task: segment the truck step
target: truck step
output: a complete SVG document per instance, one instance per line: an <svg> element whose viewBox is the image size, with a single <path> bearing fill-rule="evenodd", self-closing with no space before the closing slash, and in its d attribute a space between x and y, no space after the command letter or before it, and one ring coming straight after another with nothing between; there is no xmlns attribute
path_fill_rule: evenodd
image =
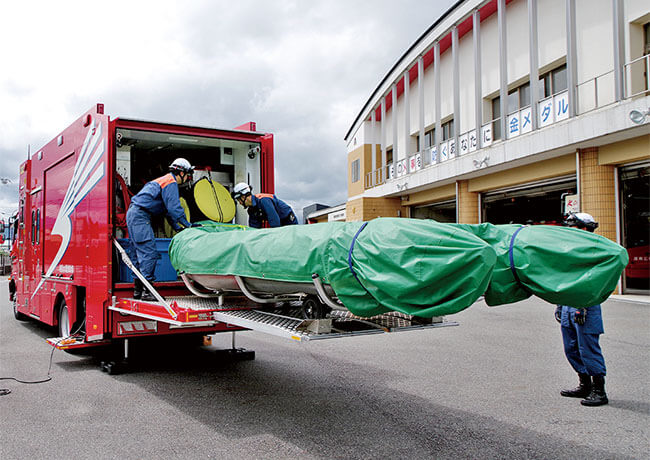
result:
<svg viewBox="0 0 650 460"><path fill-rule="evenodd" d="M104 346L110 343L110 341L86 342L83 337L54 337L50 338L45 338L46 342L53 346L54 348L62 350L66 350L86 348L101 346Z"/></svg>

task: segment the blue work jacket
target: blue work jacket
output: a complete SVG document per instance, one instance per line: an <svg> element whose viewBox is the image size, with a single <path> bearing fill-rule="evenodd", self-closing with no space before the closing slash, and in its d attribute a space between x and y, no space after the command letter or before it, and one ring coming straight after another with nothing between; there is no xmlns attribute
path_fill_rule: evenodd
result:
<svg viewBox="0 0 650 460"><path fill-rule="evenodd" d="M268 221L271 228L280 226L297 224L297 220L291 207L274 195L261 193L251 196L251 205L248 209L249 219L249 226L255 228L261 228L264 221Z"/></svg>
<svg viewBox="0 0 650 460"><path fill-rule="evenodd" d="M173 172L149 182L131 199L131 205L136 205L154 217L165 214L169 217L172 226L177 232L180 228L179 223L186 227L192 226L186 219L184 210L180 203L178 184Z"/></svg>

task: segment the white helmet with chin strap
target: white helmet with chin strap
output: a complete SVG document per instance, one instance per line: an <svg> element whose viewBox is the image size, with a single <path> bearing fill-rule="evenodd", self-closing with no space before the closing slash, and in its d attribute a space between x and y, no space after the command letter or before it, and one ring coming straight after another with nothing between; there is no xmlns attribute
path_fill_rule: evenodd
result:
<svg viewBox="0 0 650 460"><path fill-rule="evenodd" d="M575 213L571 211L565 218L564 225L572 227L576 227L581 229L585 229L590 232L594 232L597 227L598 229L598 224L595 220L591 214L580 212Z"/></svg>
<svg viewBox="0 0 650 460"><path fill-rule="evenodd" d="M194 170L194 166L191 165L187 159L183 158L177 158L170 164L169 169L172 172L176 172L181 171L187 174L192 174Z"/></svg>
<svg viewBox="0 0 650 460"><path fill-rule="evenodd" d="M252 192L252 187L251 187L246 183L242 182L235 185L231 194L231 195L235 201L236 200L241 197L244 196L250 195Z"/></svg>

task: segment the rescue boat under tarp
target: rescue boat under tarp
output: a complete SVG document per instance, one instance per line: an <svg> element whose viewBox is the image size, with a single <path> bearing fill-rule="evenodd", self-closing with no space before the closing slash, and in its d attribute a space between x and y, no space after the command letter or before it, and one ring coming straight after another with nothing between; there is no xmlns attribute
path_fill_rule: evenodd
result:
<svg viewBox="0 0 650 460"><path fill-rule="evenodd" d="M239 277L245 277L253 291L291 294L301 292L314 294L314 278L327 288L318 295L336 297L341 304L356 316L367 317L393 311L426 318L456 313L468 307L484 294L487 305L512 303L534 295L554 304L584 307L602 303L614 290L628 259L625 249L601 236L573 228L550 226L444 224L429 220L379 218L368 222L335 222L257 230L242 226L205 222L203 227L184 230L172 239L169 252L172 265L182 274L215 291L246 290Z"/></svg>
<svg viewBox="0 0 650 460"><path fill-rule="evenodd" d="M492 246L496 253L497 257L491 280L485 293L485 302L491 306L512 303L534 295L550 303L582 308L599 304L605 301L614 290L629 260L627 252L623 247L602 236L575 228L544 225L523 226L519 225L496 225L485 223L476 225L462 224L450 224L474 234Z"/></svg>
<svg viewBox="0 0 650 460"><path fill-rule="evenodd" d="M291 226L269 229L252 229L240 226L204 222L202 227L186 229L174 237L169 248L170 260L178 272L199 278L203 275L244 277L255 280L274 281L291 286L292 292L313 289L315 275L349 311L358 316L367 317L393 311L427 318L455 313L468 307L485 292L496 260L495 252L490 245L471 233L460 228L428 220L381 218L366 222L336 222Z"/></svg>

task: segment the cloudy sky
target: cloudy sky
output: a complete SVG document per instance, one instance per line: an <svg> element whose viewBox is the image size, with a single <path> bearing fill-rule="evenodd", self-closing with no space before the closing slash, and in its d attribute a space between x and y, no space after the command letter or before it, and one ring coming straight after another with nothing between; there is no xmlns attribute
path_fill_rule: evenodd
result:
<svg viewBox="0 0 650 460"><path fill-rule="evenodd" d="M392 2L379 0L249 1L226 2L218 0L158 1L62 2L24 0L3 5L0 44L0 212L8 214L17 208L17 181L19 164L27 158L28 144L33 153L98 101L104 104L107 115L225 128L232 128L248 121L256 121L258 130L275 133L276 194L300 214L303 207L316 202L333 205L346 202L346 149L343 137L370 94L403 52L455 1L449 0Z"/></svg>

